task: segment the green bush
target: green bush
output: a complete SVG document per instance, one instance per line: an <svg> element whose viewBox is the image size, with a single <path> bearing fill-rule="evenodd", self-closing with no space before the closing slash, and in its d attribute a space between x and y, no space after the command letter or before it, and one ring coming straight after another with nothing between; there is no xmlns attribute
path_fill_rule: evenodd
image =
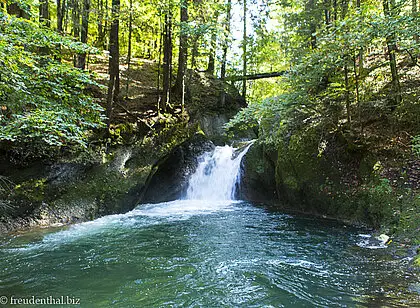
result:
<svg viewBox="0 0 420 308"><path fill-rule="evenodd" d="M85 147L90 130L103 126L102 108L87 93L86 88L93 85L98 86L86 72L55 60L67 52L77 53L89 51L89 47L62 36L49 29L42 28L29 20L12 17L0 11L0 136L1 146L7 149L22 149L35 155L43 155L63 146L78 146Z"/></svg>

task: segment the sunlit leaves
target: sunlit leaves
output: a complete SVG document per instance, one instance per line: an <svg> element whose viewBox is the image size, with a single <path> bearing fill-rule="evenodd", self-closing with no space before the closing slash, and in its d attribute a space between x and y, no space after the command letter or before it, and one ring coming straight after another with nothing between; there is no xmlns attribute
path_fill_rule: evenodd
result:
<svg viewBox="0 0 420 308"><path fill-rule="evenodd" d="M25 144L28 151L39 152L41 148L43 153L48 152L48 147L57 148L64 146L86 146L88 130L102 126L101 108L86 92L87 87L93 85L97 86L89 74L85 72L54 60L54 54L61 52L65 48L72 52L83 52L91 49L87 45L76 43L71 39L63 37L49 30L38 27L36 23L27 20L14 18L0 12L0 105L2 106L0 114L0 141L12 143L12 147ZM62 49L46 54L39 53L39 48L57 49L60 45Z"/></svg>

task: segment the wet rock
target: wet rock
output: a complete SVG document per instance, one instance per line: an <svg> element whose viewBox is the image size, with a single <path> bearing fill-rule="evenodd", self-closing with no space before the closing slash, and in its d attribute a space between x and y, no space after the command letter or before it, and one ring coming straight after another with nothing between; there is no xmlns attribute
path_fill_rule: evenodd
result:
<svg viewBox="0 0 420 308"><path fill-rule="evenodd" d="M91 220L105 215L123 213L133 209L138 203L140 195L157 153L154 149L146 147L124 146L114 149L108 155L104 161L95 157L91 159L80 159L76 157L73 162L61 161L38 163L34 166L30 166L12 169L15 173L6 178L11 183L11 187L0 196L0 233L37 226L47 226L57 224L67 224Z"/></svg>
<svg viewBox="0 0 420 308"><path fill-rule="evenodd" d="M173 149L169 154L155 164L147 182L141 201L143 203L155 203L175 200L181 198L188 187L188 182L190 175L197 169L198 162L197 158L204 153L214 149L214 144L201 134L197 134Z"/></svg>
<svg viewBox="0 0 420 308"><path fill-rule="evenodd" d="M253 144L243 159L241 167L241 178L239 190L237 197L239 199L264 203L272 203L276 201L275 168L275 161L272 155L264 149L263 145L257 144Z"/></svg>
<svg viewBox="0 0 420 308"><path fill-rule="evenodd" d="M82 180L87 170L90 166L87 166L83 164L75 163L55 163L48 168L48 172L47 181L53 185L69 184L69 182L73 182L78 180Z"/></svg>
<svg viewBox="0 0 420 308"><path fill-rule="evenodd" d="M212 115L205 115L201 116L198 120L201 128L206 135L207 136L211 139L218 138L222 138L224 135L224 131L223 126L228 122L230 118L229 115L225 114L214 114Z"/></svg>

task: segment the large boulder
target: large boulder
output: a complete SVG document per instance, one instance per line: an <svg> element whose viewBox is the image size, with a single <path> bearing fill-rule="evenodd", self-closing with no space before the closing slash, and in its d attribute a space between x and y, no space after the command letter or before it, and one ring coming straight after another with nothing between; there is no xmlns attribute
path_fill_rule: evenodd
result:
<svg viewBox="0 0 420 308"><path fill-rule="evenodd" d="M214 144L201 134L197 134L192 137L175 148L167 155L155 164L149 176L141 201L143 203L156 203L175 200L182 197L188 187L188 181L192 173L196 170L198 163L197 158L204 153L214 149Z"/></svg>
<svg viewBox="0 0 420 308"><path fill-rule="evenodd" d="M97 152L84 152L76 156L69 156L56 161L37 160L22 166L16 165L4 158L0 160L4 165L0 165L0 234L21 229L25 229L36 226L48 226L56 224L67 224L91 220L106 215L127 212L136 206L142 190L157 154L157 151L149 146L140 146L132 145L110 149L109 153L103 155Z"/></svg>
<svg viewBox="0 0 420 308"><path fill-rule="evenodd" d="M276 159L274 154L266 150L263 145L255 143L248 151L242 160L241 169L241 180L237 198L254 202L270 204L275 203L277 199L276 192L275 169Z"/></svg>

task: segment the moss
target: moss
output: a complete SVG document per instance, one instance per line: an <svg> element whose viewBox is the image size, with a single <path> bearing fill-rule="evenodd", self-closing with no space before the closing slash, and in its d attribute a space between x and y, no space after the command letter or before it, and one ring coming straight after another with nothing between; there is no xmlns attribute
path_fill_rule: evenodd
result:
<svg viewBox="0 0 420 308"><path fill-rule="evenodd" d="M296 210L331 216L353 222L366 224L376 228L386 226L396 234L411 232L410 237L418 237L420 214L420 199L409 189L397 186L383 175L385 168L383 162L368 153L348 153L348 147L345 140L332 136L321 142L316 137L319 133L315 128L303 131L297 131L294 135L285 136L278 148L278 156L276 168L276 182L279 199L284 204ZM319 148L322 143L327 144L320 152Z"/></svg>
<svg viewBox="0 0 420 308"><path fill-rule="evenodd" d="M28 200L34 202L40 202L44 200L45 198L46 183L47 179L46 178L43 178L39 179L33 179L23 182L19 184L14 187L14 197L16 198L20 198Z"/></svg>
<svg viewBox="0 0 420 308"><path fill-rule="evenodd" d="M298 185L298 181L296 177L289 175L284 178L284 184L289 188L293 190L298 190L299 186Z"/></svg>
<svg viewBox="0 0 420 308"><path fill-rule="evenodd" d="M420 256L416 256L413 263L415 266L420 268Z"/></svg>

